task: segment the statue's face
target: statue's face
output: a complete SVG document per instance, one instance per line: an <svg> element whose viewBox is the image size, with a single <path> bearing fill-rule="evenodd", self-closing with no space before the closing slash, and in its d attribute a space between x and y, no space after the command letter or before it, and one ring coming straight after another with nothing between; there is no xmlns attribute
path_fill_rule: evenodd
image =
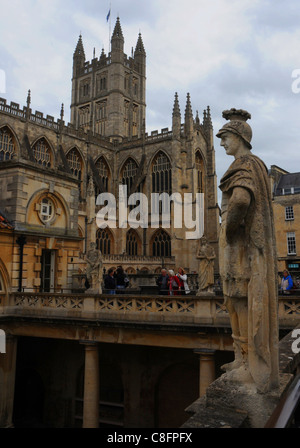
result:
<svg viewBox="0 0 300 448"><path fill-rule="evenodd" d="M238 136L233 133L229 132L226 132L221 135L221 141L220 145L224 147L227 155L229 155L236 156L238 151L241 147L241 140Z"/></svg>

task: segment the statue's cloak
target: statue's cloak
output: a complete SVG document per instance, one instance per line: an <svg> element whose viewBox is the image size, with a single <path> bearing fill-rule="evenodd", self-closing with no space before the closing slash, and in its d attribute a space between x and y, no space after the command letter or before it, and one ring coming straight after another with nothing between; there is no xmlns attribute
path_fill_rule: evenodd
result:
<svg viewBox="0 0 300 448"><path fill-rule="evenodd" d="M222 221L219 244L220 254L220 272L223 284L224 296L233 297L248 297L248 341L249 351L248 356L250 373L261 391L278 386L278 313L277 260L272 203L267 169L264 163L256 156L250 153L235 160L221 179L220 188L223 194L222 201ZM244 188L250 193L251 201L245 219L235 237L233 244L228 244L226 238L226 222L228 207L234 187Z"/></svg>

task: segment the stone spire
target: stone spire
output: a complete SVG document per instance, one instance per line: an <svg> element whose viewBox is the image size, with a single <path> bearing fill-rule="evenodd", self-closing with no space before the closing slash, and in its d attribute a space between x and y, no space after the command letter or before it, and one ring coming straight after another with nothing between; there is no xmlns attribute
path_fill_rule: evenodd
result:
<svg viewBox="0 0 300 448"><path fill-rule="evenodd" d="M74 54L74 58L76 57L80 58L79 57L85 60L85 54L83 45L82 36L81 34L80 34L76 48Z"/></svg>
<svg viewBox="0 0 300 448"><path fill-rule="evenodd" d="M99 61L100 63L100 65L105 65L106 63L106 56L104 50L104 48L102 48L102 50Z"/></svg>
<svg viewBox="0 0 300 448"><path fill-rule="evenodd" d="M173 137L176 138L180 138L181 124L181 115L179 103L178 98L178 94L176 91L175 95L175 99L174 102L172 120L172 127Z"/></svg>
<svg viewBox="0 0 300 448"><path fill-rule="evenodd" d="M207 108L203 113L203 129L205 134L209 140L209 145L210 143L211 148L213 148L213 128L210 110L210 108L208 105Z"/></svg>
<svg viewBox="0 0 300 448"><path fill-rule="evenodd" d="M27 103L27 109L30 109L31 99L31 90L28 90Z"/></svg>
<svg viewBox="0 0 300 448"><path fill-rule="evenodd" d="M64 119L64 105L63 102L61 106L60 117L61 121L65 120Z"/></svg>
<svg viewBox="0 0 300 448"><path fill-rule="evenodd" d="M178 98L178 94L176 91L175 96L175 97L173 109L173 117L178 117L178 116L182 117L181 116L180 108Z"/></svg>
<svg viewBox="0 0 300 448"><path fill-rule="evenodd" d="M146 54L143 42L141 35L141 33L139 33L138 39L134 55L135 57L139 54L141 54L146 55Z"/></svg>
<svg viewBox="0 0 300 448"><path fill-rule="evenodd" d="M207 125L211 130L213 126L212 125L211 115L210 111L210 107L208 105L207 108Z"/></svg>
<svg viewBox="0 0 300 448"><path fill-rule="evenodd" d="M119 17L117 17L116 23L112 37L112 39L114 38L118 38L124 41L124 39L121 26Z"/></svg>
<svg viewBox="0 0 300 448"><path fill-rule="evenodd" d="M139 35L136 47L134 54L134 62L136 70L144 76L145 76L146 72L146 54L144 46L141 35L141 33L139 33Z"/></svg>
<svg viewBox="0 0 300 448"><path fill-rule="evenodd" d="M116 23L113 34L111 40L111 60L112 64L114 62L123 63L124 55L124 39L120 22L119 18L118 16Z"/></svg>
<svg viewBox="0 0 300 448"><path fill-rule="evenodd" d="M193 128L193 116L190 98L190 94L188 92L187 97L187 99L185 113L185 130L186 136L188 139L192 137L191 136Z"/></svg>
<svg viewBox="0 0 300 448"><path fill-rule="evenodd" d="M31 113L31 107L30 109L31 101L31 90L28 90L27 100L26 113L26 118L27 122Z"/></svg>
<svg viewBox="0 0 300 448"><path fill-rule="evenodd" d="M82 38L81 34L80 34L76 48L74 52L73 59L73 76L76 76L81 68L83 67L86 59L85 58L85 54L83 45Z"/></svg>

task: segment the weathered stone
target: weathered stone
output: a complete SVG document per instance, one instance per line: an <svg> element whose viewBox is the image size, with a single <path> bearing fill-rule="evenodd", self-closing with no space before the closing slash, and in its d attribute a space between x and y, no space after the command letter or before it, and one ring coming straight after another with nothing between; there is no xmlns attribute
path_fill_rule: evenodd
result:
<svg viewBox="0 0 300 448"><path fill-rule="evenodd" d="M234 161L222 178L220 186L222 193L222 222L219 240L220 270L223 285L224 301L230 315L235 354L234 362L224 366L231 380L241 383L254 383L260 392L266 392L279 386L278 372L279 368L278 351L278 314L277 263L276 246L270 188L267 169L262 161L251 153L252 130L245 120L252 117L245 111L232 109L223 113L224 117L231 120L217 134L228 155L234 156Z"/></svg>

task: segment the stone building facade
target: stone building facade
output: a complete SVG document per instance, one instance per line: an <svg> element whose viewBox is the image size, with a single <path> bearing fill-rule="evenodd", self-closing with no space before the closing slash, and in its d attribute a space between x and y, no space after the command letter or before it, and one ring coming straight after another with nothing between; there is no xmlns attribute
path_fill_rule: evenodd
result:
<svg viewBox="0 0 300 448"><path fill-rule="evenodd" d="M64 123L64 105L58 120L31 109L31 94L29 90L26 106L22 108L17 104L0 98L0 179L1 189L0 208L14 228L15 239L6 264L12 290L45 291L66 290L81 286L85 267L85 254L92 241L103 254L105 269L122 264L128 273L136 274L139 270L151 273L158 273L163 266L174 269L181 265L189 272L197 272L198 262L195 257L199 241L186 239L187 227L174 228L174 205L171 206L171 228L164 228L161 223L155 228L117 228L98 229L95 217L100 208L95 201L100 193L110 192L118 199L120 185L127 185L128 195L137 192L144 193L148 199L154 193L179 193L183 199L185 193L191 193L194 202L196 193L204 193L204 233L217 252L219 209L217 203L217 188L212 126L209 107L205 110L201 122L198 113L194 118L190 97L187 93L184 118L181 113L178 97L175 93L171 130L154 131L149 136L146 131L146 54L140 33L135 50L129 58L124 53L124 39L119 19L117 19L111 41L111 51L108 56L102 51L101 58L86 62L82 38L80 35L73 57L71 124ZM23 256L21 281L19 259L21 247ZM21 245L15 242L21 236ZM218 259L214 265L217 271Z"/></svg>
<svg viewBox="0 0 300 448"><path fill-rule="evenodd" d="M299 251L300 231L300 173L290 173L274 165L270 168L270 175L273 198L273 204L276 238L278 262L278 270L280 274L286 268L291 274L298 289L300 286L300 255Z"/></svg>

